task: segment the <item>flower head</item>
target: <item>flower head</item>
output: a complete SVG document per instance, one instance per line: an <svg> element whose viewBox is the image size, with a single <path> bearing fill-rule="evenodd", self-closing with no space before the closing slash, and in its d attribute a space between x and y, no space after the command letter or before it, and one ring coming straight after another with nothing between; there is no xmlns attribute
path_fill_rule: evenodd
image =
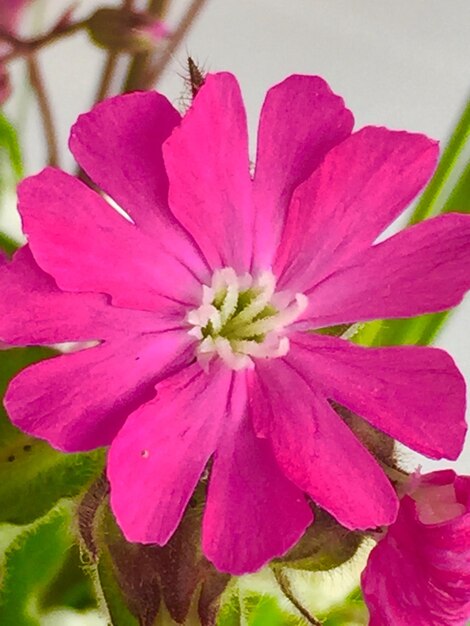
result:
<svg viewBox="0 0 470 626"><path fill-rule="evenodd" d="M458 476L451 470L433 472L419 478L411 492L402 499L397 519L371 553L362 580L363 592L371 615L370 626L407 626L411 624L418 626L464 626L470 618L470 477Z"/></svg>
<svg viewBox="0 0 470 626"><path fill-rule="evenodd" d="M458 303L470 285L470 216L446 215L408 229L376 245L377 236L399 215L431 176L437 157L437 145L422 135L371 127L352 133L353 116L319 77L293 76L269 90L261 114L255 172L251 176L245 113L238 84L232 74L209 74L184 118L158 93L136 93L109 99L79 118L71 133L70 147L80 165L103 191L102 196L68 174L49 168L21 184L19 206L29 244L1 271L0 339L13 344L100 340L98 346L35 364L12 380L5 401L13 423L63 450L74 451L109 445L108 470L114 514L129 541L164 544L176 529L195 486L210 467L203 531L203 550L220 570L236 573L252 571L289 549L305 531L313 516L306 494L349 529L367 529L394 522L399 501L381 467L334 409L332 402L347 408L391 436L433 458L458 456L465 433L465 383L450 357L441 350L421 347L363 348L342 339L309 331L331 325L444 310Z"/></svg>

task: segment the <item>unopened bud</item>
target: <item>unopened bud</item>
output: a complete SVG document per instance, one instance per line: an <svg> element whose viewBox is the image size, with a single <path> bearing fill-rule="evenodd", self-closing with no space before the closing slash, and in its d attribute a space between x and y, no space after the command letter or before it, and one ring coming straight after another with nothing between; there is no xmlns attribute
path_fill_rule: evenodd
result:
<svg viewBox="0 0 470 626"><path fill-rule="evenodd" d="M168 31L162 20L156 20L147 14L123 9L102 8L92 15L87 24L88 32L91 38L97 45L111 51L132 53L150 51L154 49L162 39L168 36Z"/></svg>
<svg viewBox="0 0 470 626"><path fill-rule="evenodd" d="M325 571L338 567L353 557L361 544L363 537L360 533L349 530L343 527L330 515L322 509L315 507L315 520L297 544L284 556L273 561L274 566L281 564L291 568L306 571Z"/></svg>

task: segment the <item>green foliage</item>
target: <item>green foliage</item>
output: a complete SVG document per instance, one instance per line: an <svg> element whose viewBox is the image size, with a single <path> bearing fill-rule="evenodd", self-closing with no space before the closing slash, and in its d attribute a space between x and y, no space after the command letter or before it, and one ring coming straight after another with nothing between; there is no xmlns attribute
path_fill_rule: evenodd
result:
<svg viewBox="0 0 470 626"><path fill-rule="evenodd" d="M0 249L7 253L10 257L15 251L18 247L18 244L12 239L5 234L0 231Z"/></svg>
<svg viewBox="0 0 470 626"><path fill-rule="evenodd" d="M0 624L7 626L40 626L39 597L59 569L65 558L72 543L72 538L70 533L71 515L70 503L61 503L45 517L28 527L19 534L7 549L2 562L0 594Z"/></svg>
<svg viewBox="0 0 470 626"><path fill-rule="evenodd" d="M265 626L268 624L271 626L300 626L304 623L303 619L285 611L281 607L278 601L275 597L267 595L250 594L243 597L243 603L244 613L246 617L246 622L248 626Z"/></svg>
<svg viewBox="0 0 470 626"><path fill-rule="evenodd" d="M347 596L342 603L334 606L326 613L322 616L320 616L320 620L323 626L346 626L358 624L359 625L366 624L368 620L368 612L360 589L355 589L352 593Z"/></svg>
<svg viewBox="0 0 470 626"><path fill-rule="evenodd" d="M12 124L2 112L0 112L0 192L4 184L3 180L9 176L13 175L14 179L19 180L24 175L22 157L17 132Z"/></svg>
<svg viewBox="0 0 470 626"><path fill-rule="evenodd" d="M84 454L65 454L51 448L46 442L34 439L22 433L10 423L3 408L0 409L0 521L18 524L26 524L45 514L60 498L74 496L84 489L101 471L104 463L104 452L100 450ZM15 374L26 366L43 358L53 356L55 352L46 348L19 348L0 351L0 394L3 395L9 381Z"/></svg>

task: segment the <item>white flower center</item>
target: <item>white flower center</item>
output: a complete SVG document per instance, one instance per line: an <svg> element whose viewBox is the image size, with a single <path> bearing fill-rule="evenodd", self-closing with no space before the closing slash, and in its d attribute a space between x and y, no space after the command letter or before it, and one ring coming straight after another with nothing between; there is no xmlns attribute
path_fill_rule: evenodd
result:
<svg viewBox="0 0 470 626"><path fill-rule="evenodd" d="M188 313L187 320L192 327L188 332L199 341L196 351L197 359L205 370L210 362L217 354L231 369L237 370L254 367L253 358L277 358L286 355L289 350L289 340L285 333L286 327L296 320L308 305L308 299L304 294L298 293L293 295L286 292L275 292L276 279L271 271L265 271L255 278L248 274L238 277L232 268L228 267L216 271L212 278L211 286L203 285L202 305Z"/></svg>

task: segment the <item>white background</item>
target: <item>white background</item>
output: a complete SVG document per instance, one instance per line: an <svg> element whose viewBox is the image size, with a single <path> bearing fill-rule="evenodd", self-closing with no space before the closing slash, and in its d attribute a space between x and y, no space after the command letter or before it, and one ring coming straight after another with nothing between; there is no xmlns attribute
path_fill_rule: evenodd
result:
<svg viewBox="0 0 470 626"><path fill-rule="evenodd" d="M183 92L181 79L187 51L208 70L228 69L238 76L244 92L253 144L259 108L267 88L292 73L321 74L335 91L343 96L355 115L358 127L367 124L375 124L425 133L444 142L470 92L470 0L290 0L208 0L208 4L186 41L177 54L158 87L176 103ZM40 54L59 129L60 144L65 157L68 130L78 114L90 107L104 58L103 52L88 44L85 35L79 33L67 41L56 44ZM28 173L38 170L44 164L43 137L33 101L19 87L7 110L21 125ZM449 351L470 382L470 340L469 325L470 303L469 298L457 311L437 343ZM28 18L31 23L48 25L53 17L70 4L70 0L42 0L44 12L41 16L38 5ZM101 3L94 0L82 0L77 15L85 16ZM470 473L470 445L455 466ZM19 227L12 210L1 220L12 233ZM188 1L177 0L168 22L173 24ZM15 62L15 80L19 85L23 64ZM423 461L424 468L449 465ZM65 160L65 165L71 168L71 160Z"/></svg>

